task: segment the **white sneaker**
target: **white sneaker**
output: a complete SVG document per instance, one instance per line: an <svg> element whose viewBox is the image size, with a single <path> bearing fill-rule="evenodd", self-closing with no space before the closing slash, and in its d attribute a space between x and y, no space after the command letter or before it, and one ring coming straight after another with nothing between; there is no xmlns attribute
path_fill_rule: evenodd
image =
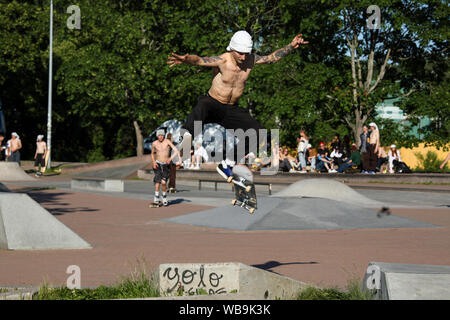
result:
<svg viewBox="0 0 450 320"><path fill-rule="evenodd" d="M338 172L334 169L330 169L332 170L328 170L328 173L336 173Z"/></svg>

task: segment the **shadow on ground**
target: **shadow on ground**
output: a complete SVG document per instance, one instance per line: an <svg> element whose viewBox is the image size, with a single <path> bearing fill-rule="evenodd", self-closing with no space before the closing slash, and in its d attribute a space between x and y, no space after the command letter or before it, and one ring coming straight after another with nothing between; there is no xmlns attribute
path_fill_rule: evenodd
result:
<svg viewBox="0 0 450 320"><path fill-rule="evenodd" d="M71 205L68 203L60 201L61 196L68 194L64 192L49 193L32 190L28 190L27 194L34 200L44 207L47 211L53 215L62 215L70 213L79 212L92 212L99 211L98 209L94 209L86 207L68 207ZM16 193L21 191L15 191Z"/></svg>
<svg viewBox="0 0 450 320"><path fill-rule="evenodd" d="M302 265L313 264L317 264L319 263L314 261L306 262L288 262L284 263L277 261L269 261L263 264L256 264L251 266L257 268L277 274L280 274L270 269L285 265Z"/></svg>

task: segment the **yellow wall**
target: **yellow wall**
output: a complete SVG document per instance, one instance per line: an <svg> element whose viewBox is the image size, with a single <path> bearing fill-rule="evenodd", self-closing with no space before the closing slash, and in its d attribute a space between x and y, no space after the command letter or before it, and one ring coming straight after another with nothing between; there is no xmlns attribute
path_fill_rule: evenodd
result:
<svg viewBox="0 0 450 320"><path fill-rule="evenodd" d="M423 142L419 146L411 149L409 148L400 148L399 150L402 161L412 169L415 169L419 164L419 160L418 162L417 158L414 153L419 152L425 156L428 151L431 151L436 153L441 162L444 161L447 155L448 151L443 151L442 148L438 151L436 147L432 146L425 147ZM386 149L385 147L386 153L390 150L388 146Z"/></svg>

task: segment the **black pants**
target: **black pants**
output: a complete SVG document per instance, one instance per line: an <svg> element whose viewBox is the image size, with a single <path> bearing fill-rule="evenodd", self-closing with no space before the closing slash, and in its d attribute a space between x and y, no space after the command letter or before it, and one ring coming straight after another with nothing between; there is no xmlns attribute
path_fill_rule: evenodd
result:
<svg viewBox="0 0 450 320"><path fill-rule="evenodd" d="M375 151L376 145L372 144L369 144L368 147L369 160L368 167L368 171L376 171L377 162L378 160L377 153L375 153Z"/></svg>
<svg viewBox="0 0 450 320"><path fill-rule="evenodd" d="M223 104L208 95L209 96L200 96L196 106L188 116L183 128L187 130L190 134L194 136L194 121L202 121L202 125L209 123L216 123L222 126L226 129L233 129L231 130L241 129L245 132L249 129L255 129L257 136L257 145L259 142L259 130L264 128L261 124L250 115L248 110L240 107L237 105L231 105ZM249 150L249 144L244 142L245 144L245 154L247 154ZM240 140L239 144L243 142ZM236 157L236 152L234 152L234 153Z"/></svg>

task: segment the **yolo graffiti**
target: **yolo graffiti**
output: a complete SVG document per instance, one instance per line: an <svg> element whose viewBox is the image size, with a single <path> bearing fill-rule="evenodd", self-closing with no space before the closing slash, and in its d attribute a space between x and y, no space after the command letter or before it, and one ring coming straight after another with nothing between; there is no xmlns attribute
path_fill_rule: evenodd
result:
<svg viewBox="0 0 450 320"><path fill-rule="evenodd" d="M220 287L220 282L224 275L213 272L206 273L203 264L198 271L194 271L190 269L186 269L182 271L177 268L168 267L163 273L163 278L167 278L171 282L171 287L167 289L167 294L172 292L182 286L188 294L198 294L201 289L208 290L208 294L219 294L226 293L225 287Z"/></svg>

